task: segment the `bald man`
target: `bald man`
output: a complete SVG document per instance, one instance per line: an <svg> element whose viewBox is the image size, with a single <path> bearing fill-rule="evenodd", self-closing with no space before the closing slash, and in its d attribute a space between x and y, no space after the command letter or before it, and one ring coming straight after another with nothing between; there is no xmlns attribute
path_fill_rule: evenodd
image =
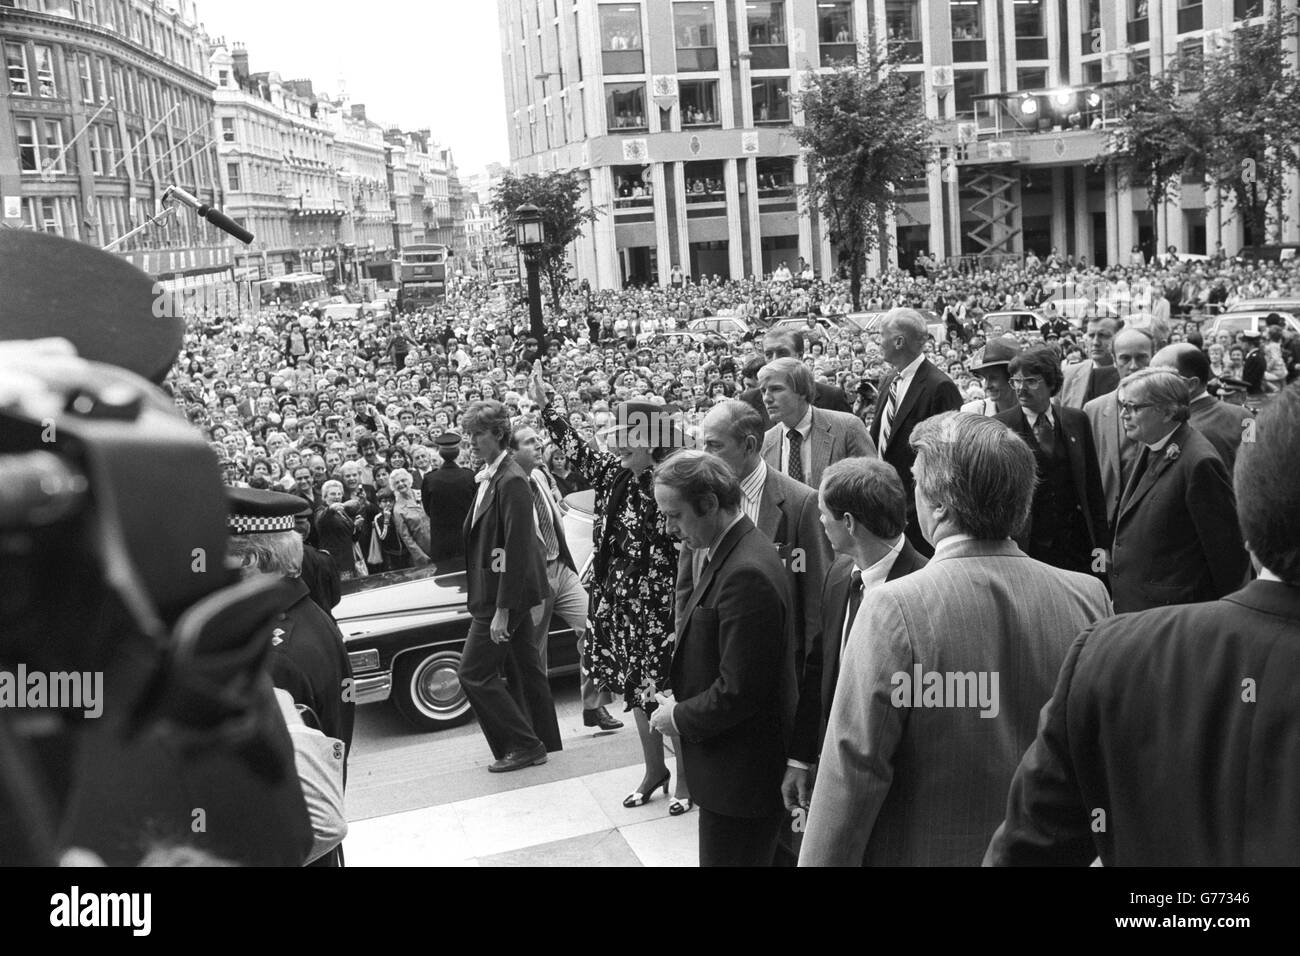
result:
<svg viewBox="0 0 1300 956"><path fill-rule="evenodd" d="M1211 443L1231 475L1233 471L1238 449L1254 417L1246 408L1225 403L1206 391L1206 383L1212 376L1209 359L1205 352L1191 344L1179 343L1161 348L1152 359L1151 367L1168 368L1178 373L1188 385L1190 396L1190 414L1189 423Z"/></svg>
<svg viewBox="0 0 1300 956"><path fill-rule="evenodd" d="M1088 417L1096 447L1106 504L1108 525L1114 529L1121 495L1140 451L1138 445L1127 436L1120 420L1117 388L1086 403L1082 409ZM1112 340L1113 363L1121 383L1135 372L1149 366L1155 350L1154 340L1146 330L1123 328Z"/></svg>
<svg viewBox="0 0 1300 956"><path fill-rule="evenodd" d="M942 371L926 359L923 348L928 332L924 317L914 309L896 308L887 315L881 326L881 351L893 371L880 383L870 435L882 458L894 467L903 483L908 504L906 537L916 551L929 558L934 550L921 534L915 510L912 470L915 456L909 441L913 428L922 421L940 413L960 410L963 399L955 383Z"/></svg>

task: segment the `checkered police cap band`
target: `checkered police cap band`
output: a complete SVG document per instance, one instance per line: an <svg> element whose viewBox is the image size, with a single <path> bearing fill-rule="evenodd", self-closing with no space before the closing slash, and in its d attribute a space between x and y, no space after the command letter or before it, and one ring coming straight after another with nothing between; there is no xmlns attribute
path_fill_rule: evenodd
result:
<svg viewBox="0 0 1300 956"><path fill-rule="evenodd" d="M295 519L293 515L287 515L271 517L260 517L237 515L230 515L228 519L228 530L233 534L252 534L291 531L295 530Z"/></svg>

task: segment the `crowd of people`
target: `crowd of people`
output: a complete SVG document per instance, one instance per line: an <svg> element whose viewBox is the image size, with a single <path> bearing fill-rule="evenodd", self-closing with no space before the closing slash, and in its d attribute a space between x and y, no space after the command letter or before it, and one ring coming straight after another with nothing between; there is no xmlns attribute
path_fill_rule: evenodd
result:
<svg viewBox="0 0 1300 956"><path fill-rule="evenodd" d="M1232 600L1264 615L1280 604L1295 637L1296 542L1262 525L1297 526L1295 491L1272 483L1296 457L1300 343L1280 311L1266 327L1204 341L1199 322L1245 298L1300 298L1298 264L1163 259L1100 269L1052 253L1046 260L959 272L933 263L864 279L862 308L885 314L866 334L831 320L853 311L846 280L812 278L806 263L761 280L682 279L665 287L606 291L572 287L549 314L546 340L529 337L525 307L486 285L464 282L439 307L403 316L340 321L285 311L222 317L193 330L166 386L194 425L206 431L229 485L282 491L302 498L308 541L343 579L465 556L472 619L460 676L501 773L542 763L560 747L544 664L548 619L559 614L580 634L585 723L608 731L622 726L605 707L618 697L635 718L645 760L645 776L624 803L637 807L672 785L661 737L678 737L674 815L699 808L701 863L970 863L1026 860L1252 862L1241 844L1164 843L1171 830L1108 832L1087 842L1086 811L1101 797L1051 789L1071 758L1036 715L1072 722L1056 682L1072 675L1097 695L1141 694L1152 672L1123 686L1097 682L1088 667L1111 674L1125 653L1122 612L1149 612L1175 632L1178 606ZM591 488L596 496L593 566L580 582L555 506L567 493ZM730 314L751 331L698 338L678 335L693 318ZM1185 641L1147 656L1156 674L1176 670L1196 647ZM1069 845L1045 838L1044 802L1070 816ZM1001 310L1038 310L1042 322L1010 329L984 319ZM971 674L969 710L942 697L955 675ZM1264 653L1236 623L1224 657ZM1189 826L1229 812L1213 802L1181 814ZM900 705L895 677L915 674L915 697ZM800 317L802 328L766 329L773 317Z"/></svg>

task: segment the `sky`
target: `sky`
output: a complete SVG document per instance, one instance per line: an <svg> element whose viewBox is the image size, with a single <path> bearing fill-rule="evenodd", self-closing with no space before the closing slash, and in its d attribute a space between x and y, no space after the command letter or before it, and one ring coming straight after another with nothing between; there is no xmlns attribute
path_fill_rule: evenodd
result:
<svg viewBox="0 0 1300 956"><path fill-rule="evenodd" d="M317 91L336 94L342 79L353 104L365 103L369 118L409 130L429 128L437 142L450 146L462 177L479 172L490 162L509 162L496 0L365 0L361 2L282 0L197 0L198 17L211 37L245 44L249 54L251 72L276 71L285 79L311 79Z"/></svg>

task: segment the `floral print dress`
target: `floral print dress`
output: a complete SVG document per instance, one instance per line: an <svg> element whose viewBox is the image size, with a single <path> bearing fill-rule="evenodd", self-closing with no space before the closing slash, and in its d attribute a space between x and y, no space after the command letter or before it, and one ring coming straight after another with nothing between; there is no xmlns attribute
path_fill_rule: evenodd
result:
<svg viewBox="0 0 1300 956"><path fill-rule="evenodd" d="M654 500L652 470L631 477L614 455L594 449L551 404L542 412L543 423L574 469L591 484L595 492L594 560L587 581L591 602L591 629L585 645L582 664L598 684L623 695L628 707L641 706L640 694L651 682L661 688L667 680L674 647L674 595L679 551ZM610 513L612 496L620 486L626 486L615 514Z"/></svg>

